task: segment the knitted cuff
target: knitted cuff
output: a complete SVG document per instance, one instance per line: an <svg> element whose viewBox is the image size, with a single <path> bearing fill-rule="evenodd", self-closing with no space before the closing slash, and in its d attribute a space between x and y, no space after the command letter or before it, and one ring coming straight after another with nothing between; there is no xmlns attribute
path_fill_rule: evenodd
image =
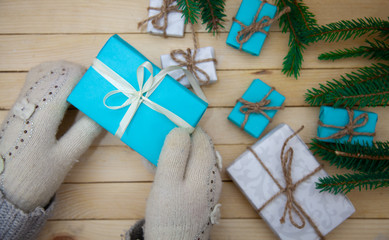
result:
<svg viewBox="0 0 389 240"><path fill-rule="evenodd" d="M143 228L146 220L142 219L138 221L126 232L125 236L125 240L144 240Z"/></svg>
<svg viewBox="0 0 389 240"><path fill-rule="evenodd" d="M5 199L1 191L0 192L0 239L5 240L30 240L35 239L42 228L53 209L53 200L49 203L46 209L41 208L43 207L38 207L33 211L27 214Z"/></svg>

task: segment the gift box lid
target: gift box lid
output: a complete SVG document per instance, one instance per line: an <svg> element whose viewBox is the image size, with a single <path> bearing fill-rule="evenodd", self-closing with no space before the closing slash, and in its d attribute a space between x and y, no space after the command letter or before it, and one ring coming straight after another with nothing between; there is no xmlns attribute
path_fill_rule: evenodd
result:
<svg viewBox="0 0 389 240"><path fill-rule="evenodd" d="M242 0L240 7L235 17L246 26L251 25L252 22L259 8L262 1L256 0ZM258 56L261 50L263 44L267 34L260 32L255 32L248 41L243 44L242 49L243 50L253 55ZM235 48L239 49L240 45L236 40L237 34L243 28L237 23L233 21L226 43ZM273 19L277 11L277 7L269 3L265 3L257 18L257 22L261 20L265 15ZM268 26L263 29L268 33L270 26Z"/></svg>
<svg viewBox="0 0 389 240"><path fill-rule="evenodd" d="M242 98L247 101L252 102L258 102L262 100L271 89L271 87L259 79L255 79L243 95ZM244 127L244 130L252 136L258 138L264 130L269 123L268 119L260 113L254 113L250 114L247 122ZM240 111L240 107L244 104L238 102L233 109L229 115L228 119L238 126L242 126L241 125L245 118L245 114ZM273 107L282 106L285 100L285 97L276 91L274 89L266 99L270 100L270 103L266 106ZM266 114L272 119L274 117L278 110L265 110Z"/></svg>
<svg viewBox="0 0 389 240"><path fill-rule="evenodd" d="M323 235L327 234L356 211L349 199L342 194L334 195L327 192L322 192L315 188L315 183L321 177L329 176L322 168L312 176L298 185L293 194L295 201L299 203L308 215L315 223ZM227 168L227 172L235 183L248 199L253 207L257 210L263 206L267 201L280 191L280 189L272 178L261 165L251 151L245 151ZM251 147L281 186L285 187L285 181L280 158L282 146L287 138L295 132L286 124L280 124L260 140ZM282 239L318 239L317 235L313 229L307 221L305 227L301 229L294 227L289 220L288 214L285 223L280 222L287 199L286 194L284 193L278 196L262 209L259 213L277 235ZM297 135L291 139L286 146L292 147L294 152L291 170L292 183L295 183L305 176L314 171L319 165L315 158L301 138ZM292 210L292 215L295 220L299 221L297 214Z"/></svg>
<svg viewBox="0 0 389 240"><path fill-rule="evenodd" d="M104 106L103 101L105 94L117 89L92 68L91 66L66 100L94 120L100 125L114 135L121 120L128 109L128 107L116 110L111 110ZM176 125L165 116L149 108L148 106L141 104L123 135L121 140L151 162L156 165L166 136ZM179 83L171 77L168 74L152 94L149 99L176 114L192 126L195 127L204 113L208 104ZM148 59L117 35L113 35L107 42L96 57L98 59L126 80L137 90L139 90L136 72L139 66ZM118 94L111 97L106 101L107 105L120 105L128 99L122 94ZM153 69L153 75L156 75L161 69L152 63ZM144 75L146 80L150 75L146 70Z"/></svg>

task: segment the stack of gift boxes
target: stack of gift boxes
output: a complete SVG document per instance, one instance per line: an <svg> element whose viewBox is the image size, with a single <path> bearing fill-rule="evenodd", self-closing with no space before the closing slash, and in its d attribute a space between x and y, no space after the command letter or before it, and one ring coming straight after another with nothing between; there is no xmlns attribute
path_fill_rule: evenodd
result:
<svg viewBox="0 0 389 240"><path fill-rule="evenodd" d="M192 86L198 95L198 97L186 88L190 86L188 79L194 77L183 68L171 67L179 65L170 55L161 55L162 70L152 63L133 47L118 36L114 34L101 50L94 63L88 70L70 95L68 101L151 162L156 165L166 136L176 126L186 127L190 132L194 129L206 110L208 103L197 86ZM315 183L318 179L327 175L300 137L287 124L280 124L264 136L240 156L227 168L227 172L252 205L281 239L317 239L322 238L356 211L348 198L341 194L320 193L315 187ZM244 94L239 98L227 119L255 138L259 138L269 124L283 108L285 97L274 89L259 79L255 79ZM371 144L377 118L377 114L322 106L319 117L318 138L324 141L363 141ZM227 44L254 55L258 55L266 37L265 32L256 32L243 44L238 42L242 24L251 25L256 14L258 22L265 16L273 18L277 10L273 5L256 0L243 0L227 39ZM163 0L151 0L147 30L151 33L172 36L183 36L186 22L177 11L171 12L153 22L152 16L159 15ZM199 83L205 82L203 71L209 76L210 83L217 81L215 61L205 61L197 64L200 71L195 74ZM196 60L215 59L214 49L209 47L197 49ZM154 25L164 23L163 17L167 17L168 26L162 30ZM351 137L343 132L351 129L355 133L362 132L371 134L355 134ZM185 52L174 56L181 61L185 61ZM188 50L187 54L193 54L193 50ZM262 8L258 15L257 9ZM264 31L270 31L267 26Z"/></svg>

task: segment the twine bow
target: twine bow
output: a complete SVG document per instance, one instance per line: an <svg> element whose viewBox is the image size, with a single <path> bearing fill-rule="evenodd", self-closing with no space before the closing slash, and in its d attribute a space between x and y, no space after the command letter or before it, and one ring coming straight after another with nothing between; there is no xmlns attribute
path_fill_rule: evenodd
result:
<svg viewBox="0 0 389 240"><path fill-rule="evenodd" d="M196 94L207 103L207 100L196 80L190 72L177 66L172 66L164 69L154 76L153 75L153 67L150 62L145 62L138 67L137 72L137 77L139 89L138 91L129 83L118 74L98 59L95 59L92 66L94 69L117 89L106 94L103 100L103 104L109 109L116 110L124 108L129 106L129 107L122 119L114 136L121 138L126 130L140 105L142 103L154 110L166 116L171 121L179 127L186 129L190 133L194 131L193 127L179 116L149 99L150 96L159 85L168 73L168 72L181 69L186 73L189 81ZM107 105L106 102L110 97L117 94L123 94L128 98L123 104L116 106ZM144 69L146 69L150 72L150 76L144 84Z"/></svg>
<svg viewBox="0 0 389 240"><path fill-rule="evenodd" d="M318 124L323 127L333 128L341 130L327 137L318 137L316 138L320 140L335 139L339 139L344 137L345 136L349 135L348 142L352 141L353 136L375 136L375 132L371 133L365 132L357 132L353 130L355 129L366 125L369 119L368 114L364 113L360 115L354 119L354 111L349 109L350 108L346 108L348 114L349 120L348 124L344 126L340 126L332 125L325 124L319 120ZM358 124L358 123L362 118L363 120L362 122Z"/></svg>
<svg viewBox="0 0 389 240"><path fill-rule="evenodd" d="M215 58L208 58L199 60L195 60L196 58L197 52L197 48L194 49L193 54L190 48L188 48L186 52L180 49L178 49L171 51L170 56L174 61L178 63L178 65L182 67L186 67L188 71L192 73L201 84L207 84L210 82L210 78L208 74L203 70L196 65L199 63L208 62L212 61L215 63L217 62ZM183 73L183 75L175 80L179 81L185 76ZM200 79L199 73L204 76L206 80L204 81L201 77ZM183 60L180 59L179 56L182 56Z"/></svg>
<svg viewBox="0 0 389 240"><path fill-rule="evenodd" d="M241 111L244 115L245 113L245 118L241 125L241 129L245 129L244 128L248 120L249 115L252 113L260 113L270 121L273 120L269 117L265 111L266 110L276 110L283 109L283 106L267 106L270 104L271 100L266 98L276 89L273 86L266 95L258 102L250 102L242 98L237 99L237 102L241 102L243 104L240 108L240 113Z"/></svg>
<svg viewBox="0 0 389 240"><path fill-rule="evenodd" d="M159 13L153 16L149 17L142 21L138 23L138 28L139 28L146 23L151 20L151 22L154 28L163 31L163 37L167 39L167 35L166 31L168 24L168 14L171 12L181 12L178 6L176 5L171 5L176 1L174 0L163 0L163 4L160 8L154 7L148 7L147 10L155 10L160 11ZM163 20L163 24L159 26L159 23L162 18Z"/></svg>
<svg viewBox="0 0 389 240"><path fill-rule="evenodd" d="M280 220L281 224L285 223L285 218L288 213L289 219L292 225L301 230L306 224L305 219L310 224L318 236L322 239L324 239L323 235L318 228L318 227L298 202L294 199L294 192L298 185L305 181L312 176L322 169L321 165L319 166L310 173L302 178L298 182L293 183L291 172L292 174L292 164L294 151L292 147L290 147L285 151L287 145L290 139L296 136L304 127L303 125L302 127L286 139L282 147L281 154L280 156L282 169L285 181L285 187L282 187L281 185L251 147L247 149L252 153L276 184L279 187L280 191L274 195L261 206L257 211L259 212L263 210L266 206L281 194L285 194L287 198L285 205L283 214ZM292 214L292 211L298 216L300 224L296 222Z"/></svg>
<svg viewBox="0 0 389 240"><path fill-rule="evenodd" d="M260 5L254 18L251 24L250 25L246 25L234 17L233 16L233 21L237 23L241 26L242 29L238 32L236 39L236 40L240 45L240 50L242 49L242 45L248 41L254 33L259 32L263 33L267 35L269 33L268 32L264 30L264 28L270 26L273 22L277 20L283 15L291 11L290 7L286 7L281 11L277 13L275 17L271 19L271 18L267 16L263 16L258 22L258 16L264 5L268 1L264 0L263 0Z"/></svg>

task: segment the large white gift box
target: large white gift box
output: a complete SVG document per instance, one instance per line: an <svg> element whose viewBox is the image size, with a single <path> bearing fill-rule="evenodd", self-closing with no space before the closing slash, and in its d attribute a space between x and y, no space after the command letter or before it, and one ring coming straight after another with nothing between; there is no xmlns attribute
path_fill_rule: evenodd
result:
<svg viewBox="0 0 389 240"><path fill-rule="evenodd" d="M176 37L182 37L184 36L185 26L185 19L182 14L182 12L172 11L170 11L167 15L167 23L166 34L167 36ZM147 26L147 32L150 33L158 35L163 35L164 33L163 31L155 28L152 23L152 20L149 20ZM161 8L163 4L164 0L150 0L150 3L149 7L152 8ZM155 16L161 12L160 10L150 9L149 10L149 17ZM164 24L164 18L162 17L158 22L158 26L163 26ZM177 5L177 1L173 1L172 5Z"/></svg>
<svg viewBox="0 0 389 240"><path fill-rule="evenodd" d="M310 222L310 219L317 226L317 230L324 236L330 232L355 212L353 205L345 195L341 194L334 195L327 192L321 192L314 187L318 179L329 175L322 168L319 171L320 165L305 144L298 135L290 138L285 147L283 153L288 154L289 160L283 169L281 161L281 153L283 145L287 138L295 132L286 124L280 124L255 144L241 155L226 169L228 173L256 210L260 210L259 214L265 220L280 239L288 240L297 239L320 239L319 235ZM291 178L293 184L308 175L314 174L300 183L293 189L292 194L289 199L293 202L291 210L291 218L289 214L289 208L287 208L284 224L280 220L284 214L287 201L287 195L288 191L279 191L286 188L286 178L284 172L288 166L291 162L290 169ZM298 225L306 224L301 229L292 224L292 220ZM297 205L301 206L308 218L298 209ZM287 152L290 148L293 149L292 158L289 151ZM300 213L303 217L299 218ZM269 174L265 168L271 173ZM315 169L319 170L315 173Z"/></svg>
<svg viewBox="0 0 389 240"><path fill-rule="evenodd" d="M215 63L216 62L210 59L215 59L215 52L213 47L204 47L202 48L198 48L195 58L195 62L207 59L210 60L202 62L195 63L196 67L194 70L197 74L200 85L207 83L207 78L202 71L206 73L209 77L208 85L217 81L216 67ZM190 85L187 79L182 70L177 70L169 73L170 76L177 80L181 77L184 76L179 82L184 86L189 87ZM180 64L171 58L170 54L161 55L161 63L163 69L170 66L176 66ZM185 57L181 54L176 54L176 58L181 61L186 62ZM194 55L194 50L191 48L191 54ZM182 67L187 69L186 65ZM185 54L187 52L181 51Z"/></svg>

